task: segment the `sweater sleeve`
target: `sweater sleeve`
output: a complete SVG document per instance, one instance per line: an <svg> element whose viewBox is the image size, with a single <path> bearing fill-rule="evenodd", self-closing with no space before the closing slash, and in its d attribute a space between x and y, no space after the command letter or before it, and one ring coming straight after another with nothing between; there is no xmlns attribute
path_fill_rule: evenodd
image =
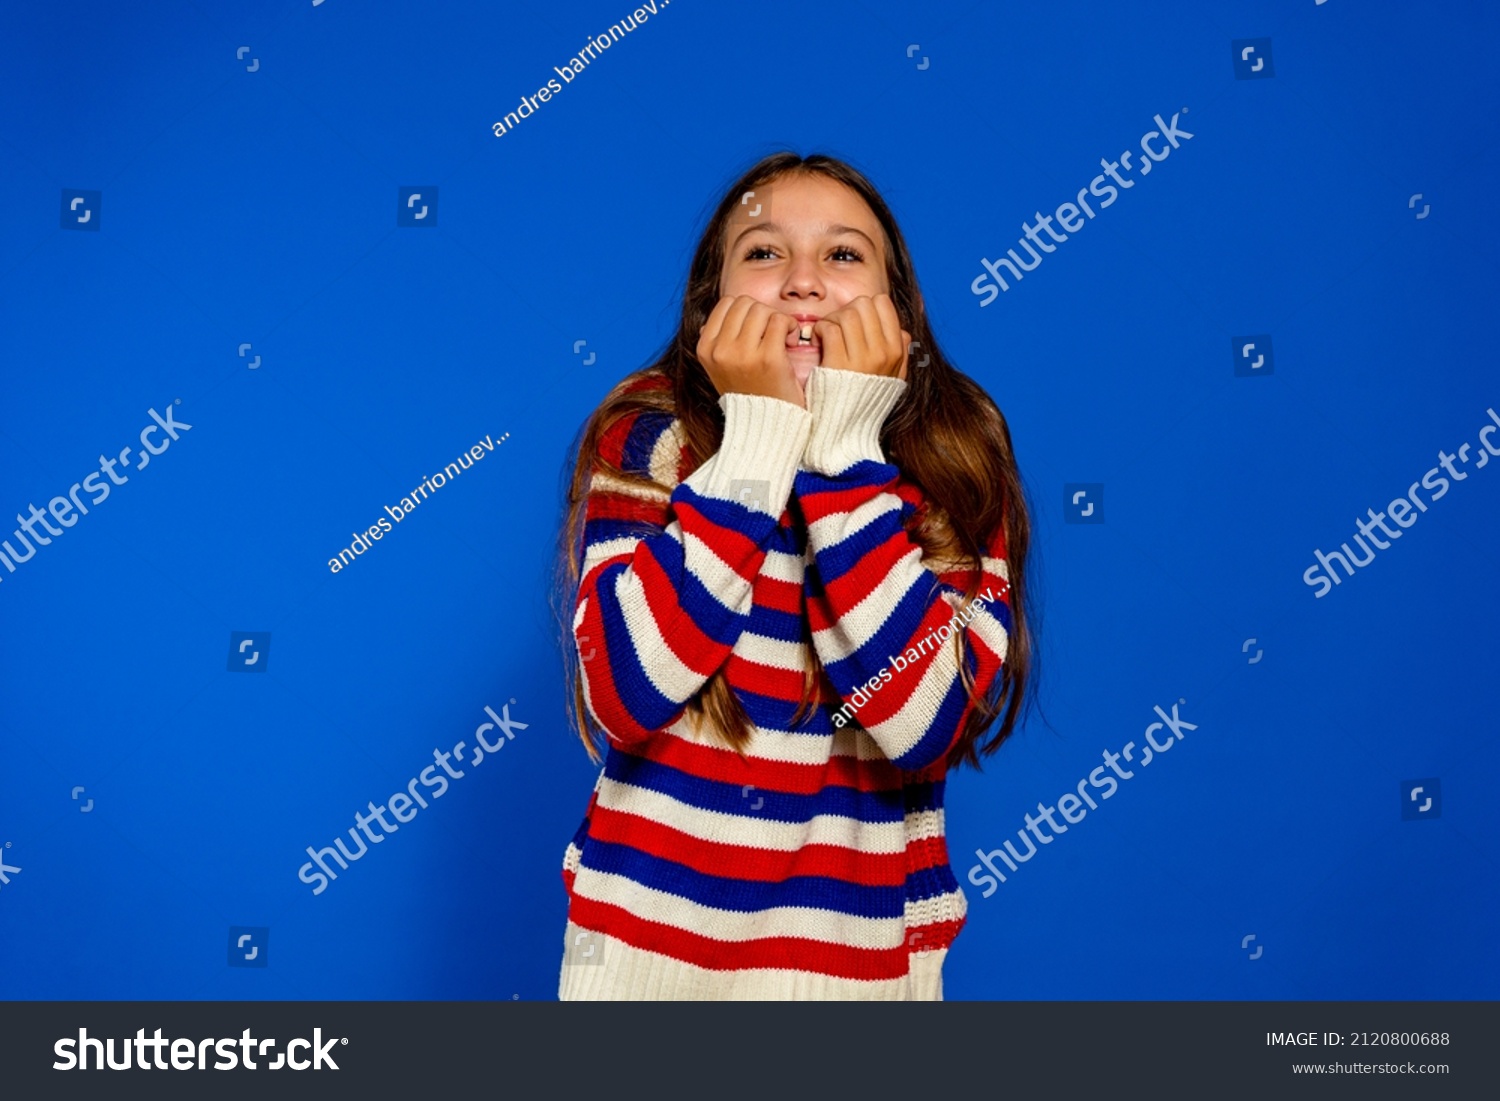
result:
<svg viewBox="0 0 1500 1101"><path fill-rule="evenodd" d="M614 744L637 743L677 721L689 701L724 662L749 621L753 582L790 496L792 481L811 429L811 415L797 405L770 397L732 393L720 396L726 424L720 450L675 486L680 446L673 419L665 414L635 414L607 431L600 449L622 470L650 475L661 488L657 493L613 478L596 464L587 499L580 574L573 624L587 708Z"/></svg>
<svg viewBox="0 0 1500 1101"><path fill-rule="evenodd" d="M813 644L839 696L857 710L858 721L895 765L915 771L941 760L958 739L973 705L961 678L951 633L962 630L968 643L964 658L978 699L988 695L1001 669L1011 628L1008 575L1002 530L991 534L982 563L978 596L967 606L963 598L973 572L924 563L922 547L907 533L902 519L911 505L898 493L899 469L885 459L879 443L881 425L908 385L898 379L816 367L806 393L815 424L793 489L807 523L808 543L814 561L808 572L807 597Z"/></svg>

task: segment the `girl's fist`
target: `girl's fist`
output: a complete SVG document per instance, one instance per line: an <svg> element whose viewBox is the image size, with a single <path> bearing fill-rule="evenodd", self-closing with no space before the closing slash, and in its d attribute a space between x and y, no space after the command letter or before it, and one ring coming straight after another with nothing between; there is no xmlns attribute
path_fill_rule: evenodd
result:
<svg viewBox="0 0 1500 1101"><path fill-rule="evenodd" d="M782 313L747 295L720 298L703 325L696 349L696 355L719 394L734 392L775 397L805 407L805 396L797 382L787 353L786 339L798 323L791 315Z"/></svg>

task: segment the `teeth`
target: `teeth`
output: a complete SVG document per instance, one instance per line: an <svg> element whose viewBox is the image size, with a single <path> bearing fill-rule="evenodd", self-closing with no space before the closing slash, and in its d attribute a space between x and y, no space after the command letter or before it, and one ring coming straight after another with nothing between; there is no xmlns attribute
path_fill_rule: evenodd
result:
<svg viewBox="0 0 1500 1101"><path fill-rule="evenodd" d="M812 323L803 323L800 328L799 335L802 341L807 342L811 340L813 329Z"/></svg>

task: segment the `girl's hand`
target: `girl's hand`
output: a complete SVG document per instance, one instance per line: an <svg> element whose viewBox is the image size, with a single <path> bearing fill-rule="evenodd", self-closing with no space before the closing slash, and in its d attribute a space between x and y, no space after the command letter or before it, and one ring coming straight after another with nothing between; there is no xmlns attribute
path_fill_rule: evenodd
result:
<svg viewBox="0 0 1500 1101"><path fill-rule="evenodd" d="M821 367L906 379L910 333L902 329L891 297L885 292L872 297L862 295L818 321L813 328L822 346Z"/></svg>
<svg viewBox="0 0 1500 1101"><path fill-rule="evenodd" d="M786 339L798 323L794 317L774 310L749 295L720 298L703 325L696 349L696 355L719 394L734 392L774 397L805 407L805 395L795 376L787 351Z"/></svg>

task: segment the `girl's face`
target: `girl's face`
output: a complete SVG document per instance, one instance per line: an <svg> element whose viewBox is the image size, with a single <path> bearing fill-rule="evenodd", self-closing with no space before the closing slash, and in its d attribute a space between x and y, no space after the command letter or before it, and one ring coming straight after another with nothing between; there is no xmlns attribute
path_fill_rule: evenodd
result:
<svg viewBox="0 0 1500 1101"><path fill-rule="evenodd" d="M720 297L747 295L802 322L815 322L858 297L890 292L884 234L876 217L861 197L849 187L826 176L792 174L761 187L739 207L727 226L726 253L719 284ZM800 345L796 328L788 336L788 356L799 383L804 386L814 366L821 364L821 347L816 343Z"/></svg>

